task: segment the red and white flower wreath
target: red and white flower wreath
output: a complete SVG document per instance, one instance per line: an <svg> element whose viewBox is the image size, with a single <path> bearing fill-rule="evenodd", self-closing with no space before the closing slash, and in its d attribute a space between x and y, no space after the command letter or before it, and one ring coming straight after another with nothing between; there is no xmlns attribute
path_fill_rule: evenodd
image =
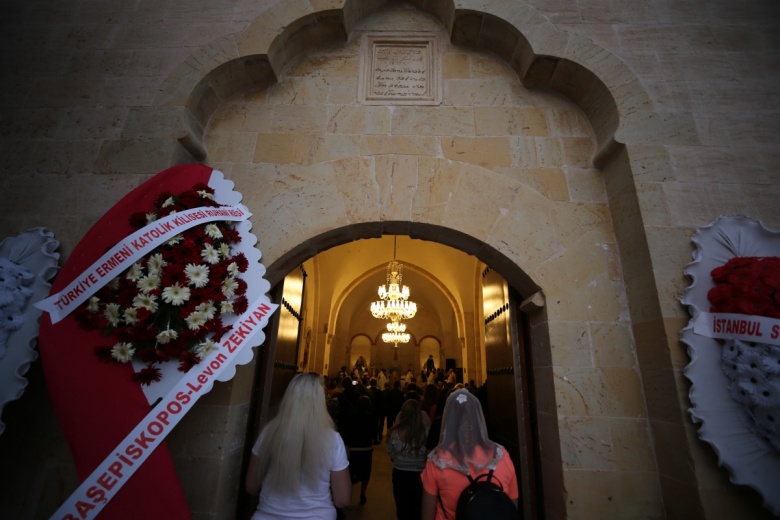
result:
<svg viewBox="0 0 780 520"><path fill-rule="evenodd" d="M143 362L146 366L133 374L133 379L146 386L161 379L160 364L171 360L179 362L179 371L186 372L216 349L221 336L229 329L223 321L224 317L239 315L247 310L247 283L238 275L247 271L248 261L243 253L236 250L241 238L234 222L216 221L191 227L175 236L134 264L91 297L75 311L75 318L80 327L87 330L97 330L112 341L95 346L95 354L103 361L110 363ZM137 230L163 217L192 208L221 206L214 198L214 190L205 184L198 184L179 194L161 193L155 201L155 207L148 212L138 212L131 215L130 224Z"/></svg>

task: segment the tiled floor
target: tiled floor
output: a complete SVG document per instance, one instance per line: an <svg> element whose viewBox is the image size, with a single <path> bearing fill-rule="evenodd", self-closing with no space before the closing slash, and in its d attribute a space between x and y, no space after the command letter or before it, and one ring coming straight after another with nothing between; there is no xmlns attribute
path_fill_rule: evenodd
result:
<svg viewBox="0 0 780 520"><path fill-rule="evenodd" d="M384 440L381 444L374 446L371 477L367 488L365 505L359 506L360 484L353 486L352 505L344 509L344 520L396 520L396 513L392 490L392 464L386 450L386 445Z"/></svg>

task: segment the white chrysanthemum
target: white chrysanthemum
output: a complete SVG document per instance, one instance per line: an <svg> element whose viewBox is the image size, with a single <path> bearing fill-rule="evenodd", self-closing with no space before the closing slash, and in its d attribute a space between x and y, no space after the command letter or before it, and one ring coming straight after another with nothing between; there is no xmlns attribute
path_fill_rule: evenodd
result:
<svg viewBox="0 0 780 520"><path fill-rule="evenodd" d="M119 288L120 282L119 278L113 278L112 280L108 282L107 287L112 291L117 291Z"/></svg>
<svg viewBox="0 0 780 520"><path fill-rule="evenodd" d="M220 260L220 255L219 251L214 248L211 244L205 244L204 248L201 252L201 256L206 263L211 264L217 264Z"/></svg>
<svg viewBox="0 0 780 520"><path fill-rule="evenodd" d="M198 194L201 198L213 200L213 194L207 191L203 190L198 190L197 192Z"/></svg>
<svg viewBox="0 0 780 520"><path fill-rule="evenodd" d="M190 330L197 330L203 325L207 322L206 316L202 312L196 311L185 318L185 320Z"/></svg>
<svg viewBox="0 0 780 520"><path fill-rule="evenodd" d="M226 300L225 300L221 302L220 307L220 312L222 315L231 314L234 312L233 309L233 305L232 301Z"/></svg>
<svg viewBox="0 0 780 520"><path fill-rule="evenodd" d="M211 339L207 339L202 342L196 347L195 352L201 359L205 359L210 353L215 351L218 347Z"/></svg>
<svg viewBox="0 0 780 520"><path fill-rule="evenodd" d="M189 300L191 293L189 287L182 287L178 283L164 288L162 292L162 298L165 302L175 306L183 305L185 301Z"/></svg>
<svg viewBox="0 0 780 520"><path fill-rule="evenodd" d="M211 300L200 304L196 308L196 310L204 314L207 320L212 320L215 316L216 308Z"/></svg>
<svg viewBox="0 0 780 520"><path fill-rule="evenodd" d="M143 308L153 313L157 310L158 306L157 301L157 296L153 295L144 294L140 294L135 296L133 303L133 305L136 309Z"/></svg>
<svg viewBox="0 0 780 520"><path fill-rule="evenodd" d="M197 288L205 287L208 283L209 279L209 270L208 266L195 264L188 264L185 268L185 273L189 280L189 283Z"/></svg>
<svg viewBox="0 0 780 520"><path fill-rule="evenodd" d="M179 234L173 237L166 242L167 245L171 246L176 245L182 241L183 240L183 236Z"/></svg>
<svg viewBox="0 0 780 520"><path fill-rule="evenodd" d="M94 296L89 298L87 306L87 310L91 312L96 312L99 310L99 306L100 302L99 298Z"/></svg>
<svg viewBox="0 0 780 520"><path fill-rule="evenodd" d="M134 263L128 270L126 274L126 278L131 281L136 282L142 275L143 277L143 272L141 267L138 263Z"/></svg>
<svg viewBox="0 0 780 520"><path fill-rule="evenodd" d="M159 288L161 280L159 275L150 275L142 277L138 282L137 285L140 291L144 293L148 293Z"/></svg>
<svg viewBox="0 0 780 520"><path fill-rule="evenodd" d="M207 320L213 320L217 313L217 309L214 305L214 300L209 300L198 305L197 309L205 315Z"/></svg>
<svg viewBox="0 0 780 520"><path fill-rule="evenodd" d="M156 339L160 344L166 344L178 337L178 332L169 328L168 329L161 331L157 334Z"/></svg>
<svg viewBox="0 0 780 520"><path fill-rule="evenodd" d="M780 375L780 350L776 347L770 349L768 344L767 347L762 357L762 366L767 373L775 375Z"/></svg>
<svg viewBox="0 0 780 520"><path fill-rule="evenodd" d="M132 358L135 352L135 350L132 344L133 343L119 342L112 347L111 352L111 357L120 362L125 363L129 362Z"/></svg>
<svg viewBox="0 0 780 520"><path fill-rule="evenodd" d="M130 325L134 325L138 322L137 311L135 307L130 307L124 310L123 319L126 324Z"/></svg>
<svg viewBox="0 0 780 520"><path fill-rule="evenodd" d="M168 264L163 258L161 254L158 253L151 256L148 261L147 266L149 275L159 275L164 267Z"/></svg>
<svg viewBox="0 0 780 520"><path fill-rule="evenodd" d="M173 198L174 197L168 197L162 205L162 207L168 207L174 204L175 202Z"/></svg>
<svg viewBox="0 0 780 520"><path fill-rule="evenodd" d="M239 272L239 268L236 262L231 262L227 267L227 273L233 276L238 276Z"/></svg>
<svg viewBox="0 0 780 520"><path fill-rule="evenodd" d="M105 306L104 312L104 316L111 326L117 326L119 322L120 316L120 306L115 303L110 303Z"/></svg>
<svg viewBox="0 0 780 520"><path fill-rule="evenodd" d="M234 277L228 277L224 280L222 288L222 292L225 297L230 298L234 296L235 292L238 287L238 283Z"/></svg>
<svg viewBox="0 0 780 520"><path fill-rule="evenodd" d="M223 258L229 258L231 255L230 245L226 243L222 242L219 247L220 253L221 254Z"/></svg>
<svg viewBox="0 0 780 520"><path fill-rule="evenodd" d="M206 225L204 229L206 234L210 237L214 239L219 239L223 237L223 235L219 228L216 224L211 223Z"/></svg>
<svg viewBox="0 0 780 520"><path fill-rule="evenodd" d="M146 219L147 224L148 224L157 220L157 216L155 213L149 212L151 213L146 213L145 217Z"/></svg>

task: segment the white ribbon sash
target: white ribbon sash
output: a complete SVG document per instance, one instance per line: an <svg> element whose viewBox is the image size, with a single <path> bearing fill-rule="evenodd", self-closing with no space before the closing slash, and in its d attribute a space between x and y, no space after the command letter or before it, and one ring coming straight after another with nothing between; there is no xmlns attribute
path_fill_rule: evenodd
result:
<svg viewBox="0 0 780 520"><path fill-rule="evenodd" d="M238 319L228 333L223 336L218 349L197 365L192 368L125 438L50 518L60 520L82 520L95 518L104 507L172 430L198 399L207 393L220 373L231 366L242 350L251 347L251 341L267 324L269 317L278 307L264 295L256 300Z"/></svg>
<svg viewBox="0 0 780 520"><path fill-rule="evenodd" d="M58 293L36 303L36 307L49 313L53 325L64 318L90 297L112 280L118 274L115 270L123 271L138 260L178 234L197 225L214 221L244 221L252 215L245 208L238 206L221 206L219 207L203 207L193 208L172 214L151 223L122 240Z"/></svg>
<svg viewBox="0 0 780 520"><path fill-rule="evenodd" d="M701 312L693 319L695 333L712 338L741 340L774 345L780 345L780 320L766 317L727 313L707 313Z"/></svg>

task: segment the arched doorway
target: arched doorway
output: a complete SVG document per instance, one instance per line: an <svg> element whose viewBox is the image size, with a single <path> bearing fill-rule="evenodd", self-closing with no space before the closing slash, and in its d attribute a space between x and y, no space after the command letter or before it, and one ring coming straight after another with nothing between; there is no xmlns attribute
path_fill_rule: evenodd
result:
<svg viewBox="0 0 780 520"><path fill-rule="evenodd" d="M460 382L476 384L484 390L489 387L485 409L491 437L504 445L516 465L525 517L541 519L544 506L541 481L541 461L535 393L535 381L528 312L538 317L544 313L538 290L528 296L509 285L499 272L480 258L443 246L444 241L453 241L459 234L450 230L406 222L406 227L416 239L405 238L402 244L411 245L417 241L426 256L441 255L447 258L450 272L442 274L442 278L467 278L473 294L467 297L461 287L451 287L453 292L470 301L457 304L470 321L461 332L470 338L456 337L458 354L442 349L434 334L419 343L442 353L443 359L458 355L457 368ZM291 376L299 369L334 375L340 367L330 366L334 355L320 355L309 331L323 330L323 323L306 317L317 313L317 301L305 306L310 300L304 297L301 306L290 308L284 285L290 279L294 296L297 292L300 271L306 272L306 288L328 303L337 300L324 292L323 286L337 292L329 279L343 277L334 267L349 263L343 259L327 265L329 270L320 274L327 280L317 281L317 254L291 269L275 287L273 296L283 304L271 328L293 316L300 317L299 336L294 342L269 330L269 340L260 351L255 380L257 398L251 408L253 415L245 444L248 449L262 424L272 416L274 407ZM323 335L337 359L356 359L359 355L370 358L371 348L378 348L371 336L360 332L370 325L360 322L343 334L347 342L340 342L328 334ZM364 226L364 238L352 231L342 235L344 244L335 247L333 237L329 233L328 250L318 254L339 255L338 248L346 249L340 255L354 257L356 249L364 252L370 265L376 262L369 246L360 245L375 239L370 238L374 232L370 226ZM483 254L491 248L471 238L459 244L471 251L481 250ZM516 266L507 273L516 280L526 276ZM463 377L463 358L470 360L474 368ZM301 246L310 251L319 247L320 240L312 240ZM497 265L508 265L496 251L490 256ZM557 430L542 432L547 440L558 438ZM423 301L429 301L414 284L412 293ZM368 320L368 299L364 298L361 305ZM353 292L360 293L353 282L343 281ZM422 236L437 238L437 243L421 240ZM287 266L274 264L270 269L286 270ZM300 365L304 355L308 355L309 366ZM247 502L242 502L239 507L242 513L246 512ZM431 264L440 264L440 258L430 258ZM561 471L558 465L550 467L547 471ZM415 358L423 358L418 346ZM352 265L356 272L363 272L359 266ZM528 304L535 296L537 305ZM551 476L548 480L553 482L559 477ZM322 321L328 323L328 315Z"/></svg>

